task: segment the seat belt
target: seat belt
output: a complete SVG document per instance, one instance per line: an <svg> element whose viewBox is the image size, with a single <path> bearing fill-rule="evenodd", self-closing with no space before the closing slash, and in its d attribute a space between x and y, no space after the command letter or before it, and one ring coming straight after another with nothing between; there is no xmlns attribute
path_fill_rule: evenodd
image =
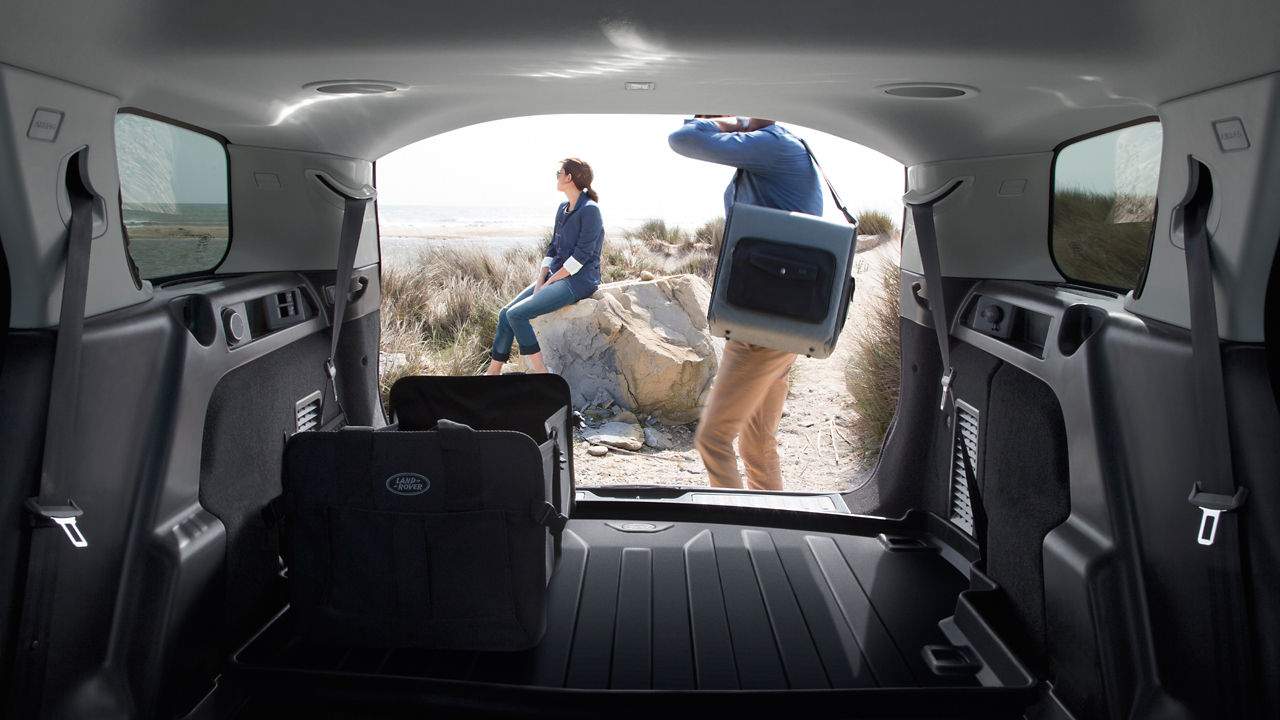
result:
<svg viewBox="0 0 1280 720"><path fill-rule="evenodd" d="M933 210L935 205L955 191L962 183L962 179L955 179L931 192L912 191L904 195L903 201L910 208L927 286L927 304L932 314L933 323L942 360L943 374L940 380L941 394L939 409L946 417L949 426L954 412L954 396L953 392L954 372L950 359L951 342L937 244Z"/></svg>
<svg viewBox="0 0 1280 720"><path fill-rule="evenodd" d="M950 195L963 183L963 179L954 179L931 192L911 191L904 196L904 202L910 209L927 285L927 304L931 313L943 369L940 381L941 393L939 411L943 413L946 426L960 432L954 421L955 407L953 388L955 373L950 358L951 339L942 280L933 211L936 204ZM962 465L973 514L973 536L982 552L985 535L985 515L978 490L974 461L970 456L966 442L961 436L960 443Z"/></svg>
<svg viewBox="0 0 1280 720"><path fill-rule="evenodd" d="M1224 717L1252 717L1256 708L1252 693L1255 689L1244 579L1241 558L1241 537L1238 512L1248 497L1248 489L1236 485L1231 457L1227 407L1213 281L1211 247L1206 222L1213 195L1212 181L1207 169L1198 160L1190 159L1188 192L1175 214L1181 216L1188 279L1195 405L1201 426L1206 428L1200 481L1195 482L1187 500L1202 511L1196 542L1213 553L1208 567L1210 602L1215 641L1215 666L1219 671L1218 693Z"/></svg>
<svg viewBox="0 0 1280 720"><path fill-rule="evenodd" d="M48 656L53 597L56 587L58 563L62 549L59 533L48 532L47 528L59 527L74 549L84 549L89 543L76 524L83 510L65 495L69 463L75 455L73 432L75 428L95 196L84 181L82 164L89 150L83 149L67 162L66 187L72 210L68 230L61 306L55 346L38 495L26 500L25 505L32 527L17 652L14 691L19 718L37 714L42 699Z"/></svg>
<svg viewBox="0 0 1280 720"><path fill-rule="evenodd" d="M338 411L339 424L345 424L346 419L337 388L335 359L349 295L355 259L367 206L376 196L376 190L367 184L357 189L349 189L323 174L317 173L318 179L333 192L344 198L344 211L338 249L337 271L334 289L330 350L325 362L325 370Z"/></svg>

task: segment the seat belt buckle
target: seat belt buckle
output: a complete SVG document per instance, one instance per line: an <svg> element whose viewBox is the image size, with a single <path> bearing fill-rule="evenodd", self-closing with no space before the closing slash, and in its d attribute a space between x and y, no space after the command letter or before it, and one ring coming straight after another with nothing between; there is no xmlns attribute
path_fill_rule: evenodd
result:
<svg viewBox="0 0 1280 720"><path fill-rule="evenodd" d="M553 504L544 501L540 503L535 503L533 510L533 515L535 522L546 527L554 533L558 535L567 525L568 519L565 515L561 514Z"/></svg>
<svg viewBox="0 0 1280 720"><path fill-rule="evenodd" d="M949 367L943 375L940 381L941 393L941 398L939 410L945 412L948 406L954 402L952 385L954 378L954 369Z"/></svg>
<svg viewBox="0 0 1280 720"><path fill-rule="evenodd" d="M29 498L25 504L27 511L31 514L34 526L41 527L56 525L60 527L74 547L83 548L88 546L88 542L79 529L77 523L77 518L83 515L83 510L76 505L73 500L67 500L67 505L57 506L40 505L37 498Z"/></svg>
<svg viewBox="0 0 1280 720"><path fill-rule="evenodd" d="M1197 537L1198 544L1211 547L1216 541L1216 536L1222 513L1234 511L1243 505L1248 493L1247 488L1241 487L1232 495L1204 492L1200 487L1199 483L1195 483L1187 501L1201 509L1202 514Z"/></svg>

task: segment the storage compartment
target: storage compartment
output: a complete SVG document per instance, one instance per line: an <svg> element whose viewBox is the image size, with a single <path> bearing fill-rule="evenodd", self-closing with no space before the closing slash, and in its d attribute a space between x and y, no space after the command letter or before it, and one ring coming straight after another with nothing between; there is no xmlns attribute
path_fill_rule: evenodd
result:
<svg viewBox="0 0 1280 720"><path fill-rule="evenodd" d="M548 626L540 645L521 652L456 652L409 650L335 650L306 645L293 633L290 612L285 610L234 657L232 673L251 690L250 708L313 706L335 712L346 703L367 715L371 708L485 713L519 710L532 716L567 717L695 711L757 715L772 709L809 716L822 709L837 708L862 717L1017 717L1034 699L1034 680L966 601L968 595L1000 592L964 560L971 548L955 529L934 517L915 513L896 521L798 514L792 528L687 521L658 509L646 523L624 511L618 517L571 520L565 531L560 563L548 588ZM774 511L717 508L740 517ZM607 502L594 510L612 510L621 504Z"/></svg>

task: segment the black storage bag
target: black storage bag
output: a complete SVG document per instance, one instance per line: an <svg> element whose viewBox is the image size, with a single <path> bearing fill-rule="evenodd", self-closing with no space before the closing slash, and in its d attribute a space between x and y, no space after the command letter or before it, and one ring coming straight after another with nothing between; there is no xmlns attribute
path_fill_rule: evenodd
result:
<svg viewBox="0 0 1280 720"><path fill-rule="evenodd" d="M548 492L559 513L570 517L573 502L572 425L570 387L561 376L550 374L530 375L470 376L405 376L394 383L389 393L389 408L401 431L429 429L443 418L466 424L478 430L512 430L526 434L538 444L548 464Z"/></svg>
<svg viewBox="0 0 1280 720"><path fill-rule="evenodd" d="M307 641L350 647L410 647L467 650L521 650L537 644L545 631L548 529L544 523L555 516L547 502L541 451L527 434L509 431L478 431L442 419L437 431L383 432L365 428L295 434L286 445L283 480L287 512L286 547L289 554L291 604L298 634Z"/></svg>

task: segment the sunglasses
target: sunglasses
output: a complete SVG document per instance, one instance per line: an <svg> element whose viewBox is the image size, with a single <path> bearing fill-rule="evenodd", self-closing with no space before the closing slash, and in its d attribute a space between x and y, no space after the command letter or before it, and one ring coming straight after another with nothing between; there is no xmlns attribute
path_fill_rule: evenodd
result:
<svg viewBox="0 0 1280 720"><path fill-rule="evenodd" d="M556 171L556 175L554 175L558 178L563 174L566 172L562 169L560 169Z"/></svg>

